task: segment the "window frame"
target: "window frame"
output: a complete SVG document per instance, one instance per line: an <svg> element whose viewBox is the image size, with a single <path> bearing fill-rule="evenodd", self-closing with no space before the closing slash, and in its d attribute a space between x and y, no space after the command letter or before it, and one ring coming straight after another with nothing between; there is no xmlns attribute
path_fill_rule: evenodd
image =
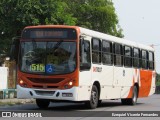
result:
<svg viewBox="0 0 160 120"><path fill-rule="evenodd" d="M153 51L148 51L148 69L150 70L154 70L155 69L155 65L154 67L155 63L155 56ZM150 52L152 55L152 60L150 60ZM150 66L151 62L152 64L152 69Z"/></svg>
<svg viewBox="0 0 160 120"><path fill-rule="evenodd" d="M141 49L141 68L147 70L148 70L148 51L144 49ZM143 55L143 53L142 55L143 51L147 52L146 53L146 58L144 60ZM145 68L143 65L143 61L145 61Z"/></svg>
<svg viewBox="0 0 160 120"><path fill-rule="evenodd" d="M113 65L113 46L112 42L108 41L104 39L102 41L102 48L101 46L102 50L102 64L107 65ZM104 43L105 42L109 43L110 47L110 50L108 51L103 51L103 47ZM104 62L103 59L104 61L103 56L106 55L111 55L110 63Z"/></svg>
<svg viewBox="0 0 160 120"><path fill-rule="evenodd" d="M124 62L123 57L124 59L123 52L123 45L119 43L114 43L113 46L114 60L114 65L118 67L122 67L124 64ZM120 45L120 53L116 53L115 47L116 45ZM117 64L116 62L116 58L117 56L121 57L121 64Z"/></svg>
<svg viewBox="0 0 160 120"><path fill-rule="evenodd" d="M80 71L89 71L91 68L91 46L90 41L83 39L83 43L81 45L83 44L84 45L80 47L80 59L81 57L80 62ZM90 59L89 62L85 63L82 61L82 55L85 55L83 54L85 51L85 42L89 43L89 53L88 51ZM83 48L84 51L82 51ZM82 63L82 67L81 65ZM86 66L85 67L85 65L86 65Z"/></svg>
<svg viewBox="0 0 160 120"><path fill-rule="evenodd" d="M98 38L94 38L94 36L91 40L92 48L92 63L95 64L101 64L102 58L102 51L101 53L102 49L102 43L100 39ZM95 50L94 47L94 40L98 40L99 42L99 50ZM97 61L93 61L93 53L99 54L98 55L98 60L97 58L98 62Z"/></svg>
<svg viewBox="0 0 160 120"><path fill-rule="evenodd" d="M138 48L134 47L132 51L133 53L132 52L133 56L132 55L133 58L133 67L136 68L141 68L141 50ZM134 50L137 49L138 51L138 57L134 56ZM135 59L137 59L139 64L140 65L135 65L134 63Z"/></svg>
<svg viewBox="0 0 160 120"><path fill-rule="evenodd" d="M123 49L124 51L124 66L127 67L132 67L133 66L132 53L132 47L127 45L124 45ZM125 47L130 48L130 55L126 55L125 49L126 50L125 48L127 48ZM126 59L130 59L131 63L130 61L130 64L126 64Z"/></svg>

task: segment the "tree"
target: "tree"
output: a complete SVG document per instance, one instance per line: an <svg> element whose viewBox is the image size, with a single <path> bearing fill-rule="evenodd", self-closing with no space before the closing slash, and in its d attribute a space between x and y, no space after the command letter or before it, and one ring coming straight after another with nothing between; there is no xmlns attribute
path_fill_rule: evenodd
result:
<svg viewBox="0 0 160 120"><path fill-rule="evenodd" d="M9 49L9 45L11 42L12 37L16 36L20 36L20 34L22 30L25 26L35 25L48 24L59 24L72 25L76 25L84 27L102 32L110 34L115 36L122 37L123 37L122 33L122 29L119 27L118 22L118 18L115 12L115 10L113 4L111 0L1 0L0 3L0 24L1 22L0 29L0 54L6 54L6 53Z"/></svg>
<svg viewBox="0 0 160 120"><path fill-rule="evenodd" d="M159 86L160 86L160 74L156 73L156 85Z"/></svg>
<svg viewBox="0 0 160 120"><path fill-rule="evenodd" d="M77 25L81 26L98 31L112 35L119 37L124 37L122 33L122 29L120 27L118 23L118 18L115 12L115 9L111 0L66 0L66 1L70 7L71 8L70 11L77 20Z"/></svg>
<svg viewBox="0 0 160 120"><path fill-rule="evenodd" d="M1 55L3 52L4 54L8 51L9 47L9 45L11 42L12 37L16 36L20 36L20 34L22 30L25 26L33 25L52 24L60 24L75 25L77 19L71 16L73 15L68 12L69 6L62 0L1 0L0 5L0 21L1 25L0 30L0 45L1 49L0 51Z"/></svg>

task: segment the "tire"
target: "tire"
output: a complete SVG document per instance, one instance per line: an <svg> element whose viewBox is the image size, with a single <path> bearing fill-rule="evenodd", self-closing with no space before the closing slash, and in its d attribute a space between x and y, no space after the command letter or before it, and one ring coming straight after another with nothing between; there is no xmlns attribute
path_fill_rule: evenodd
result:
<svg viewBox="0 0 160 120"><path fill-rule="evenodd" d="M44 99L36 99L36 103L39 108L44 109L48 108L49 104L50 104L50 100Z"/></svg>
<svg viewBox="0 0 160 120"><path fill-rule="evenodd" d="M94 109L98 106L99 96L98 90L96 86L94 84L91 91L90 101L85 102L86 106L90 109Z"/></svg>
<svg viewBox="0 0 160 120"><path fill-rule="evenodd" d="M136 105L138 96L138 90L136 86L134 86L132 96L132 98L122 99L121 100L122 104L125 105Z"/></svg>

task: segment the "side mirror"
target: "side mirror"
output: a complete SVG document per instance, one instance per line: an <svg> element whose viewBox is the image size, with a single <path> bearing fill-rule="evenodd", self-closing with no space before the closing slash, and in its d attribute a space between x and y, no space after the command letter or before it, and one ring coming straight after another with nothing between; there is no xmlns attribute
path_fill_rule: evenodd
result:
<svg viewBox="0 0 160 120"><path fill-rule="evenodd" d="M12 42L10 51L9 56L10 60L13 60L18 61L19 48L20 42L20 37L14 37L13 39L12 37Z"/></svg>

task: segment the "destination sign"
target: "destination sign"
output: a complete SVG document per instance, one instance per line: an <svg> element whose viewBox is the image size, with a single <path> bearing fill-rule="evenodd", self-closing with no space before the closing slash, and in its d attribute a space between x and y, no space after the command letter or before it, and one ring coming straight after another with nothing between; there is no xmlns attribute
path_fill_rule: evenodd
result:
<svg viewBox="0 0 160 120"><path fill-rule="evenodd" d="M74 29L69 29L53 28L31 28L29 29L25 29L22 34L22 38L34 39L39 38L45 38L43 39L50 38L55 38L59 39L57 38L64 39L69 39L73 40L71 39L76 39L76 30Z"/></svg>

